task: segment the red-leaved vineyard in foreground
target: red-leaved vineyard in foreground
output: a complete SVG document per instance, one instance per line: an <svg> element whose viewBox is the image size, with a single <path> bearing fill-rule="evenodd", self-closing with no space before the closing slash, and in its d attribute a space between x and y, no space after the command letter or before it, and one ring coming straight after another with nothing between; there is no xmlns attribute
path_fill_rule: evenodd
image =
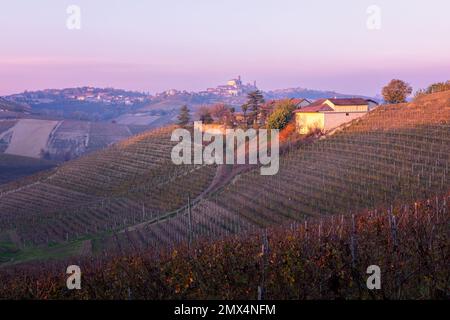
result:
<svg viewBox="0 0 450 320"><path fill-rule="evenodd" d="M397 299L412 298L416 299L449 298L450 282L450 224L449 203L450 195L419 202L397 206L387 210L375 210L351 216L341 215L286 225L243 236L231 236L215 242L199 241L191 248L181 245L171 250L158 251L149 249L129 254L104 257L72 259L64 262L38 263L0 270L0 294L1 298L65 299L257 299L259 290L261 299L329 299L342 298ZM70 291L66 288L66 267L70 264L80 265L82 272L82 289ZM368 290L366 284L366 270L369 265L378 265L381 270L381 290Z"/></svg>

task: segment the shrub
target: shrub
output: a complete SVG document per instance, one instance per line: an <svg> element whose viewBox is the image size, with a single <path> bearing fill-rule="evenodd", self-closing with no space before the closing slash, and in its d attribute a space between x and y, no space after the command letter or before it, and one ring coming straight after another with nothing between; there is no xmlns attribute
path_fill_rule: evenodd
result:
<svg viewBox="0 0 450 320"><path fill-rule="evenodd" d="M286 127L292 118L292 113L295 109L295 104L293 104L291 100L281 100L277 101L273 112L269 115L267 123L267 127L271 129L278 129L280 130Z"/></svg>
<svg viewBox="0 0 450 320"><path fill-rule="evenodd" d="M292 123L288 123L282 130L279 135L279 138L282 142L287 140L295 134L296 129L295 125L291 122Z"/></svg>
<svg viewBox="0 0 450 320"><path fill-rule="evenodd" d="M417 98L424 95L434 93L441 92L445 91L450 90L450 80L443 82L434 83L430 85L425 89L421 89L417 90L415 94L415 98Z"/></svg>

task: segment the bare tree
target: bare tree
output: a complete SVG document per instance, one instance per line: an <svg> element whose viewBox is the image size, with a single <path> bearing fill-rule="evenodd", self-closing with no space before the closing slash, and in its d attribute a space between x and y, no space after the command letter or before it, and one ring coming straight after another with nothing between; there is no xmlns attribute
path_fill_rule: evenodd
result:
<svg viewBox="0 0 450 320"><path fill-rule="evenodd" d="M393 79L382 89L382 94L385 102L393 104L406 102L406 98L412 93L412 87L407 83L401 80Z"/></svg>

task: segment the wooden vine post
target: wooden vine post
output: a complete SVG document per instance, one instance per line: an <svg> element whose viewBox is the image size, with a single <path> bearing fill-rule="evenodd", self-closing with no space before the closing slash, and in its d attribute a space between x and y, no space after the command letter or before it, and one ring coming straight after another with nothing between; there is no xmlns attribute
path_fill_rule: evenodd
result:
<svg viewBox="0 0 450 320"><path fill-rule="evenodd" d="M258 300L263 300L265 299L266 273L267 264L268 262L269 246L267 234L267 229L264 229L263 236L263 238L261 250L262 263L261 268L262 276L260 286L258 286Z"/></svg>
<svg viewBox="0 0 450 320"><path fill-rule="evenodd" d="M188 192L188 227L189 231L188 244L189 249L191 249L193 235L192 226L192 217L191 208L190 195Z"/></svg>

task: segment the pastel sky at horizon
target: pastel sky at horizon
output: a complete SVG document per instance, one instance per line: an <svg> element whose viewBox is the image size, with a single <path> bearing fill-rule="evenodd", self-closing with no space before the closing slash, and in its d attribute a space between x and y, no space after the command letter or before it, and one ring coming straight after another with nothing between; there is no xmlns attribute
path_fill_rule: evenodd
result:
<svg viewBox="0 0 450 320"><path fill-rule="evenodd" d="M446 0L313 0L69 0L11 1L1 0L0 8L0 96L30 90L83 86L112 87L156 93L172 88L181 90L196 91L219 85L240 74L244 81L257 81L258 87L265 90L294 87L301 87L375 96L390 79L399 78L409 82L416 89L434 82L450 80L450 1ZM81 30L69 30L66 26L68 5L78 5L81 9ZM365 26L369 15L366 11L370 5L377 5L381 10L381 30L370 30Z"/></svg>

